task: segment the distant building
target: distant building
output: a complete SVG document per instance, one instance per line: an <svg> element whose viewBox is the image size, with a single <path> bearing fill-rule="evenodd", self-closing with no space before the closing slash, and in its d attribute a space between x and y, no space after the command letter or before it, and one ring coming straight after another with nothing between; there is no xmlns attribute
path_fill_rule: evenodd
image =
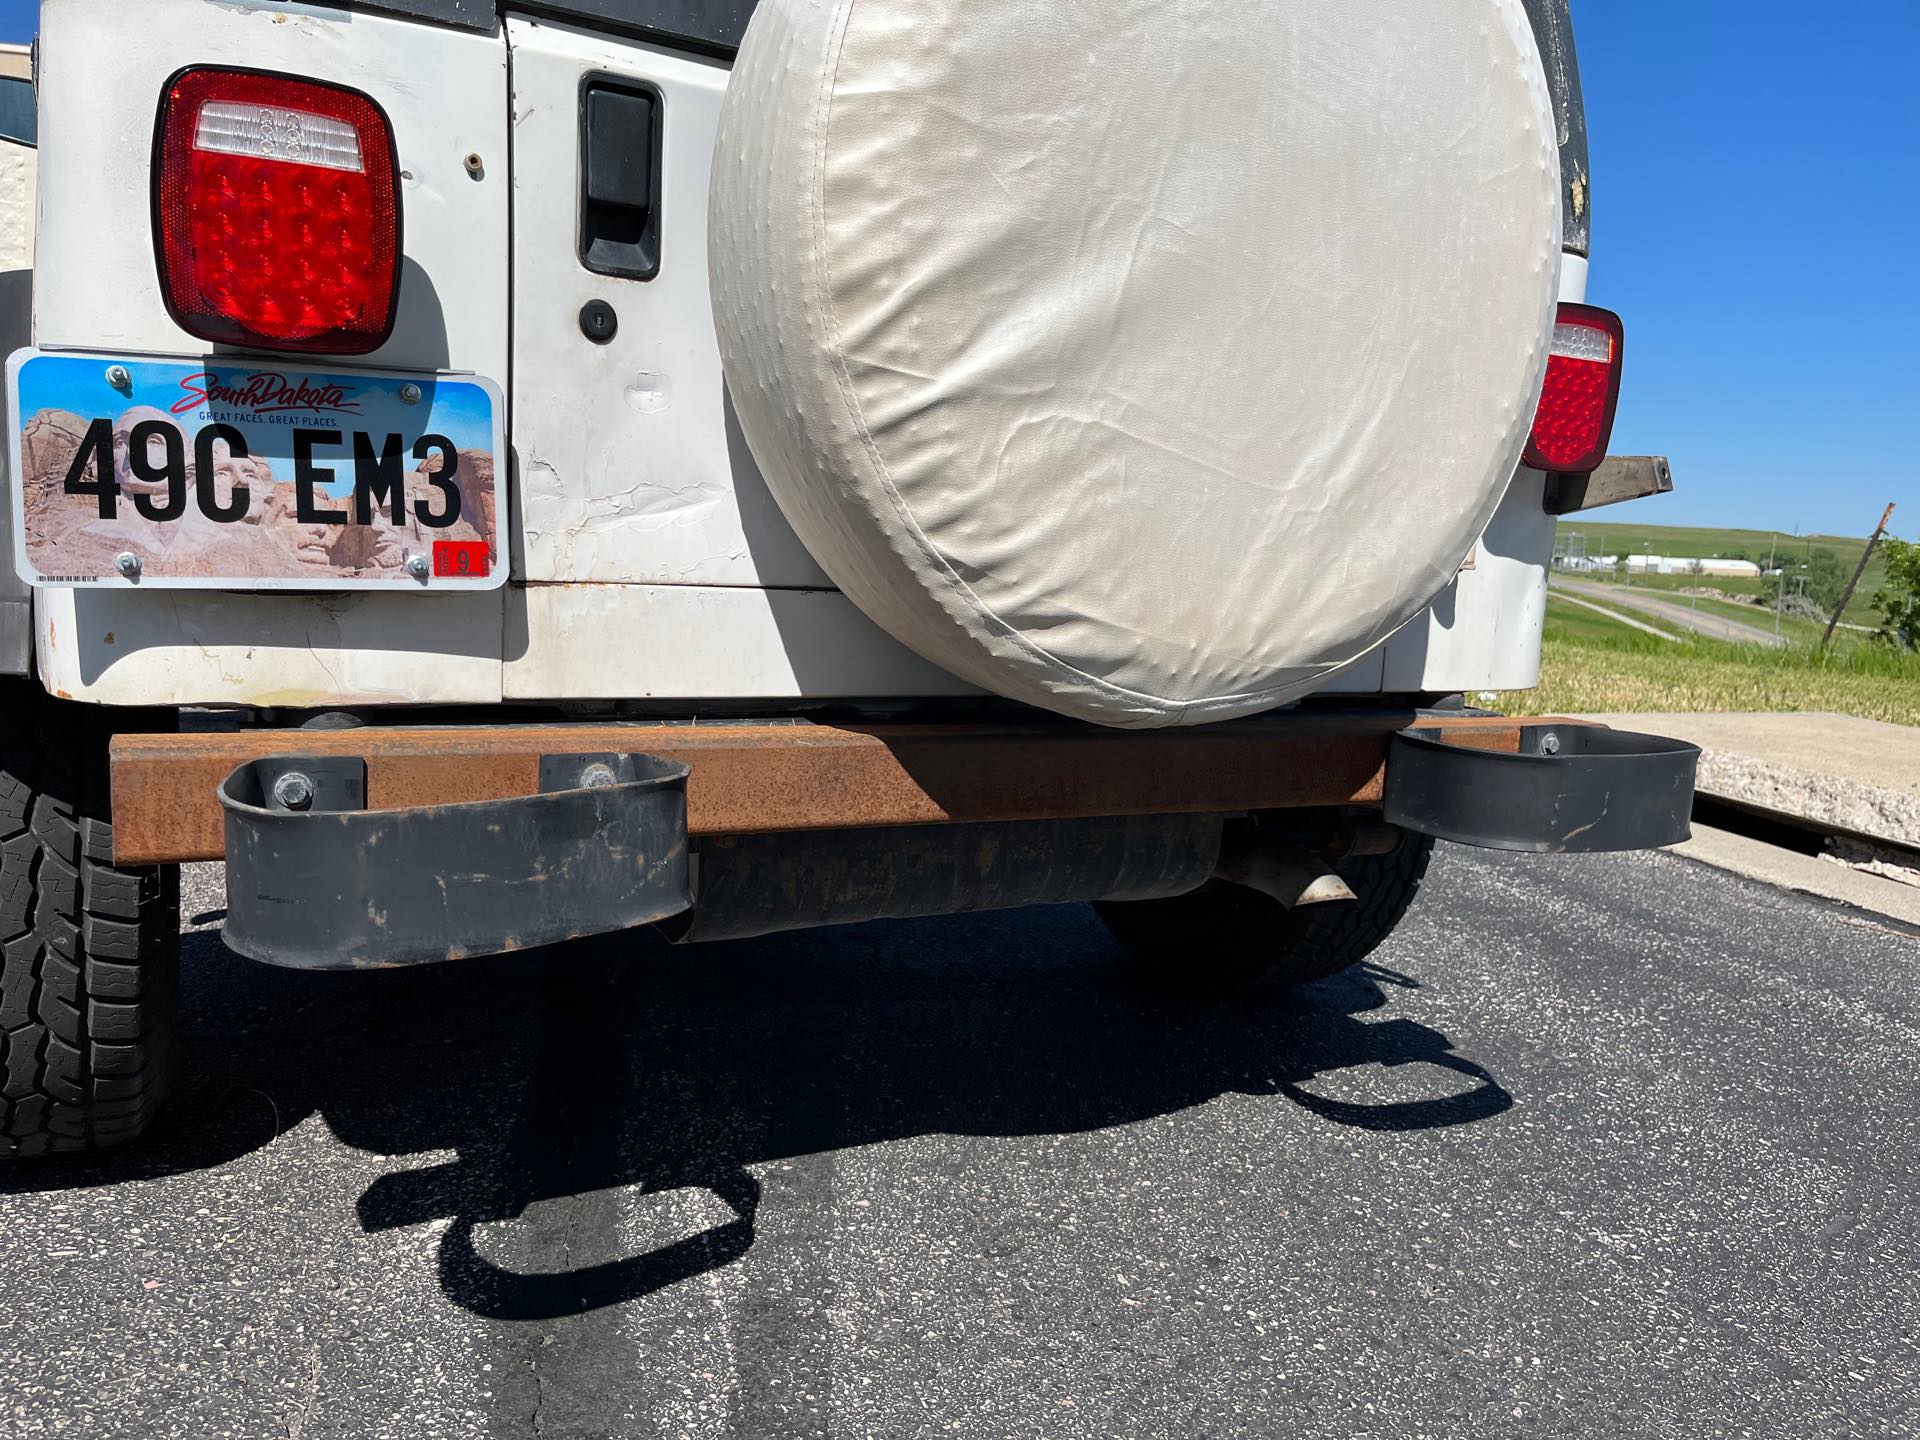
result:
<svg viewBox="0 0 1920 1440"><path fill-rule="evenodd" d="M1628 573L1671 575L1696 575L1726 578L1759 578L1762 572L1761 567L1753 562L1712 557L1672 557L1652 555L1628 555L1627 560Z"/></svg>

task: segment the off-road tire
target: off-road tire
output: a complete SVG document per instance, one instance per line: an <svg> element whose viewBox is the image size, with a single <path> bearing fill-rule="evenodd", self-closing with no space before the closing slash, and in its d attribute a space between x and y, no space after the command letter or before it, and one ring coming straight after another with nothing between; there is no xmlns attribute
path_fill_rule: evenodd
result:
<svg viewBox="0 0 1920 1440"><path fill-rule="evenodd" d="M131 1142L147 1127L167 1093L178 982L179 942L178 867L115 867L108 819L107 749L114 713L48 698L31 681L0 680L0 1159L93 1149Z"/></svg>
<svg viewBox="0 0 1920 1440"><path fill-rule="evenodd" d="M1344 858L1333 866L1357 896L1353 901L1314 905L1291 911L1260 892L1219 880L1188 894L1161 900L1096 903L1099 916L1122 946L1130 976L1151 989L1187 993L1226 993L1260 984L1300 985L1329 977L1364 959L1391 934L1412 904L1428 868L1433 846L1431 837L1407 833L1392 853Z"/></svg>

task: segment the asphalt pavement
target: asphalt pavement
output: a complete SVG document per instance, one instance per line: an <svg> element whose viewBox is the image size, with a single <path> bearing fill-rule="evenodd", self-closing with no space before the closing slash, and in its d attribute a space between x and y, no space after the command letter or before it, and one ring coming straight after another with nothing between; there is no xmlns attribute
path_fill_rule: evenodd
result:
<svg viewBox="0 0 1920 1440"><path fill-rule="evenodd" d="M1898 927L1659 854L1570 860L1442 849L1428 894L1374 964L1302 992L1184 1005L1140 996L1115 979L1112 946L1087 908L877 925L678 952L619 942L413 972L314 977L253 966L220 948L211 866L191 877L185 1073L168 1129L139 1153L0 1173L0 1434L102 1437L1078 1437L1911 1436L1920 1432L1920 941Z"/></svg>
<svg viewBox="0 0 1920 1440"><path fill-rule="evenodd" d="M1691 631L1712 638L1775 648L1783 647L1786 642L1769 628L1730 619L1713 612L1700 610L1686 603L1687 597L1675 595L1669 597L1627 585L1597 583L1571 579L1559 573L1550 578L1551 589L1648 616L1671 628Z"/></svg>

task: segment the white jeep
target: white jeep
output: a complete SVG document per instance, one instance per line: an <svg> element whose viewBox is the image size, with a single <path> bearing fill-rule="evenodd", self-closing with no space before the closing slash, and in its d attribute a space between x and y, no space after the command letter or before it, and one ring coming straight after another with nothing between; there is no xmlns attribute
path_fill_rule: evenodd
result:
<svg viewBox="0 0 1920 1440"><path fill-rule="evenodd" d="M225 859L228 944L263 961L328 969L444 961L648 925L685 942L886 916L1093 900L1134 962L1166 981L1312 980L1355 962L1390 932L1421 881L1435 837L1530 850L1637 848L1686 834L1694 752L1572 721L1517 721L1468 709L1463 695L1535 685L1555 515L1664 486L1663 466L1603 466L1620 378L1620 320L1585 304L1589 218L1584 125L1565 0L1086 0L139 0L43 0L37 49L38 203L33 274L0 291L10 342L0 713L0 1156L77 1149L137 1136L165 1093L178 946L178 863Z"/></svg>

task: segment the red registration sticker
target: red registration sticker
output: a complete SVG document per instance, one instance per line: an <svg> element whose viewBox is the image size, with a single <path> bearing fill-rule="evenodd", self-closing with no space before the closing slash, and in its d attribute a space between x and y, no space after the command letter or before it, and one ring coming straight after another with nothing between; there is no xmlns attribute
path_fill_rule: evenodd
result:
<svg viewBox="0 0 1920 1440"><path fill-rule="evenodd" d="M481 578L488 576L490 569L489 545L485 540L462 541L439 540L433 543L433 574L438 577Z"/></svg>

